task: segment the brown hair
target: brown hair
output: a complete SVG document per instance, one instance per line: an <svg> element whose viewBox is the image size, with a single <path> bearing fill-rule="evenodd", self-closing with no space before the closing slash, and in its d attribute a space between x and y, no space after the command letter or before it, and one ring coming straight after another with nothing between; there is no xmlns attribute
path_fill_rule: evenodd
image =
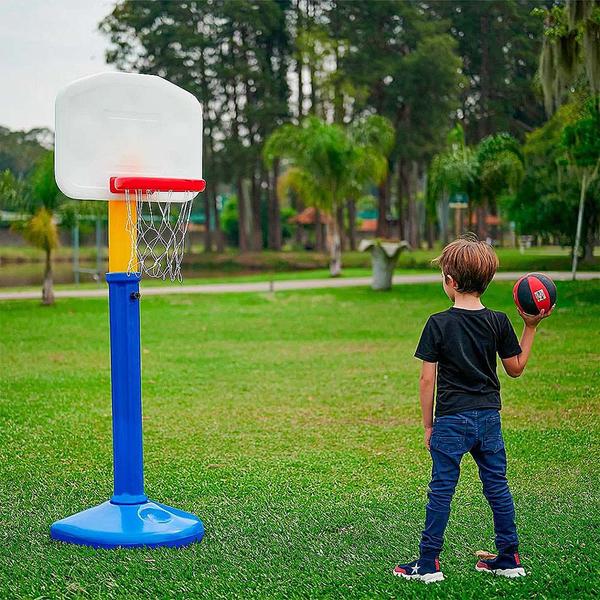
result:
<svg viewBox="0 0 600 600"><path fill-rule="evenodd" d="M475 234L470 233L462 236L444 247L440 256L434 259L433 263L439 265L444 275L450 275L457 284L457 291L465 293L472 293L483 294L494 276L499 264L498 259L492 247L487 243L479 240Z"/></svg>

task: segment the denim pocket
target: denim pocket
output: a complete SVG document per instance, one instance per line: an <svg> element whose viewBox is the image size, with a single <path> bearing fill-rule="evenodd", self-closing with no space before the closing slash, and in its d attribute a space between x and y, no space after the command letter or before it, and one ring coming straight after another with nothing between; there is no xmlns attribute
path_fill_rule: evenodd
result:
<svg viewBox="0 0 600 600"><path fill-rule="evenodd" d="M447 453L452 454L465 453L465 440L464 436L452 436L432 435L431 442L431 448Z"/></svg>
<svg viewBox="0 0 600 600"><path fill-rule="evenodd" d="M459 415L445 415L435 419L431 441L431 447L440 451L451 454L464 453L466 449L467 420L463 417Z"/></svg>
<svg viewBox="0 0 600 600"><path fill-rule="evenodd" d="M495 453L504 448L504 441L502 436L500 415L496 413L486 418L484 432L481 446L482 450Z"/></svg>
<svg viewBox="0 0 600 600"><path fill-rule="evenodd" d="M467 419L459 415L444 415L446 416L437 417L434 422L433 433L438 435L441 437L458 437L465 438L467 431Z"/></svg>

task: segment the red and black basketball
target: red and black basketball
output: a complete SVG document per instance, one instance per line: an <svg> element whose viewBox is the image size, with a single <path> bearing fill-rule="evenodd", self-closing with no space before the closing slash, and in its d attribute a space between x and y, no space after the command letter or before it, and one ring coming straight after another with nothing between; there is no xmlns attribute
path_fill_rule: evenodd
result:
<svg viewBox="0 0 600 600"><path fill-rule="evenodd" d="M537 315L543 310L547 313L556 302L557 292L555 284L548 276L538 273L530 273L520 278L516 283L513 289L513 294L514 300L517 306L522 312L532 315Z"/></svg>

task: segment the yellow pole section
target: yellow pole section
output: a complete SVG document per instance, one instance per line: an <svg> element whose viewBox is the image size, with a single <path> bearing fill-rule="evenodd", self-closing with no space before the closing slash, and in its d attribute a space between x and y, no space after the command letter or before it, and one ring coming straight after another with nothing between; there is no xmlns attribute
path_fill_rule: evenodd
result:
<svg viewBox="0 0 600 600"><path fill-rule="evenodd" d="M128 215L128 209L126 200L109 200L108 221L109 225L108 229L109 273L123 272L127 272L130 259L132 255L132 246L135 240L127 229ZM135 202L130 202L131 218L134 224L136 221L136 207ZM137 263L132 270L137 270Z"/></svg>

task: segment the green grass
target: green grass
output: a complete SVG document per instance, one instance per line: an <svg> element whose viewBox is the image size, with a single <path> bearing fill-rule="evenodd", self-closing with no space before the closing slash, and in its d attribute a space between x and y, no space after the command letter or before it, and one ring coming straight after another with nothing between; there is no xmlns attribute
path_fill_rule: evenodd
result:
<svg viewBox="0 0 600 600"><path fill-rule="evenodd" d="M597 564L600 488L596 456L598 450L600 282L558 283L559 301L555 315L542 324L527 371L521 380L503 378L503 421L523 559L530 576L514 582L475 573L473 551L493 547L492 520L471 458L465 458L441 562L448 581L429 587L390 576L395 562L414 558L423 521L430 462L422 441L417 395L418 362L411 356L426 316L447 306L438 285L402 286L387 294L364 288L246 295L148 297L142 301L146 484L149 497L194 512L204 520L207 535L201 544L182 549L100 551L51 542L47 531L52 521L106 500L111 493L111 435L107 306L103 299L61 301L53 308L41 308L36 301L0 303L0 598L317 598L596 598L600 592ZM509 283L493 283L484 300L514 317Z"/></svg>

